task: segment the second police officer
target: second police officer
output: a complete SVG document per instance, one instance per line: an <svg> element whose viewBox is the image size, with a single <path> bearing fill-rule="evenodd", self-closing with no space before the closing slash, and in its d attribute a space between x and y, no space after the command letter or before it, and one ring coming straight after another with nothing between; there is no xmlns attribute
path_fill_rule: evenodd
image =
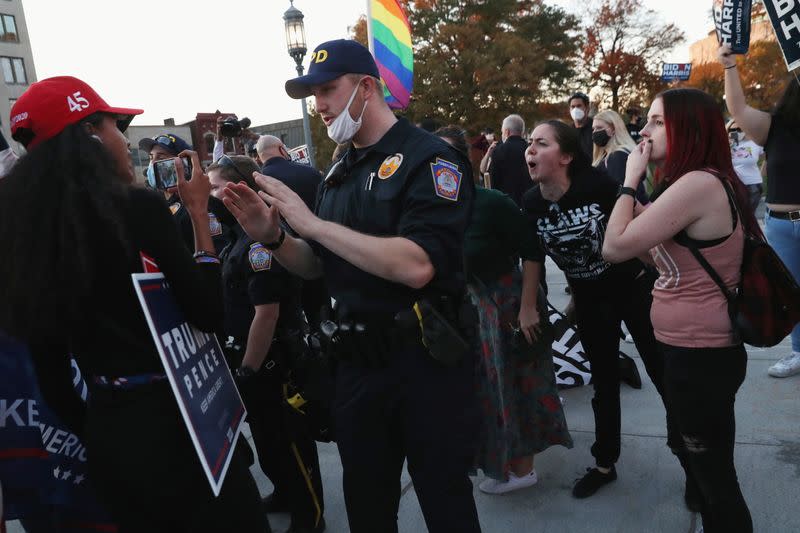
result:
<svg viewBox="0 0 800 533"><path fill-rule="evenodd" d="M323 323L323 333L329 336L337 362L333 422L343 468L344 493L350 529L355 533L396 532L402 467L405 459L429 532L474 532L480 529L468 474L474 457L477 416L473 391L475 310L464 304L465 284L461 248L475 192L467 159L443 141L396 117L384 100L380 75L370 52L356 41L339 40L322 43L313 53L308 75L286 82L287 94L297 99L313 95L329 135L336 143L350 143L345 155L335 163L322 183L314 213L283 182L267 176L256 177L264 201L244 185L228 184L223 193L225 203L250 236L264 242L281 265L307 279L324 276L336 305L336 321ZM302 237L294 239L279 227L279 214Z"/></svg>
<svg viewBox="0 0 800 533"><path fill-rule="evenodd" d="M284 388L292 361L299 353L303 320L300 308L300 279L288 272L261 243L249 238L227 210L218 208L218 195L227 182L244 182L245 186L255 187L252 174L259 168L249 156L223 156L207 168L211 186L210 206L230 229L231 242L222 255L223 265L222 269L226 344L226 353L244 401L249 412L248 419L262 471L269 477L275 488L273 494L266 499L269 511L288 510L291 514L291 533L321 532L325 529L323 496L316 442L296 424L289 428Z"/></svg>

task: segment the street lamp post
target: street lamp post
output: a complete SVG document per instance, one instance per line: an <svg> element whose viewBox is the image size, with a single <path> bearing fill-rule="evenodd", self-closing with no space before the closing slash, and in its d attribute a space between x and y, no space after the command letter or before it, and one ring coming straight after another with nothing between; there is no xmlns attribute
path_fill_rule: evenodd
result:
<svg viewBox="0 0 800 533"><path fill-rule="evenodd" d="M302 76L304 71L302 62L307 50L303 19L304 15L301 11L293 6L293 0L290 0L290 8L284 13L283 18L285 22L285 29L288 53L294 60L296 64L296 70L299 76ZM312 167L315 167L315 152L312 139L307 109L306 98L301 99L302 107L302 111L304 135L308 151L309 157Z"/></svg>

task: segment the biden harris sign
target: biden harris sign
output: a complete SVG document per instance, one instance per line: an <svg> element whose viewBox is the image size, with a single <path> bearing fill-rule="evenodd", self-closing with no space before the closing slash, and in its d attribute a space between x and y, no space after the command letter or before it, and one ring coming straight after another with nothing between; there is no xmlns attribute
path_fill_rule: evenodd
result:
<svg viewBox="0 0 800 533"><path fill-rule="evenodd" d="M789 70L794 70L800 67L800 0L762 0L770 18Z"/></svg>
<svg viewBox="0 0 800 533"><path fill-rule="evenodd" d="M689 79L691 74L692 64L690 63L662 63L662 70L661 79L666 82L673 81L685 81Z"/></svg>
<svg viewBox="0 0 800 533"><path fill-rule="evenodd" d="M132 274L133 282L174 394L198 456L215 496L219 494L226 473L246 414L245 408L225 360L223 352L215 336L202 332L187 322L176 302L163 274Z"/></svg>

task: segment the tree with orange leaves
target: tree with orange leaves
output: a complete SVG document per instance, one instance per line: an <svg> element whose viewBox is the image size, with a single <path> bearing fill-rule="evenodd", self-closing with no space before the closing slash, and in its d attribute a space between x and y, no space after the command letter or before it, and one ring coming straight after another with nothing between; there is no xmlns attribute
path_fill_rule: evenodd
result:
<svg viewBox="0 0 800 533"><path fill-rule="evenodd" d="M622 106L651 97L653 91L661 87L660 78L660 66L665 56L671 49L685 40L684 34L673 24L664 24L659 21L655 11L644 8L641 0L596 0L588 4L588 16L590 22L586 29L586 42L583 52L583 64L587 81L593 85L598 85L610 93L612 108L618 110Z"/></svg>

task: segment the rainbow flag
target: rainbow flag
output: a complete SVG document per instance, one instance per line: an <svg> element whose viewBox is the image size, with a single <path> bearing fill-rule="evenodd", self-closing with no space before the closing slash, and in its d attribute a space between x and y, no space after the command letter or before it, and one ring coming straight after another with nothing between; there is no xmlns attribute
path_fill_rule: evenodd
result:
<svg viewBox="0 0 800 533"><path fill-rule="evenodd" d="M391 109L402 109L408 106L413 85L413 54L411 40L410 24L398 0L368 0L368 24L370 48L376 61L382 79L384 83L384 96Z"/></svg>

